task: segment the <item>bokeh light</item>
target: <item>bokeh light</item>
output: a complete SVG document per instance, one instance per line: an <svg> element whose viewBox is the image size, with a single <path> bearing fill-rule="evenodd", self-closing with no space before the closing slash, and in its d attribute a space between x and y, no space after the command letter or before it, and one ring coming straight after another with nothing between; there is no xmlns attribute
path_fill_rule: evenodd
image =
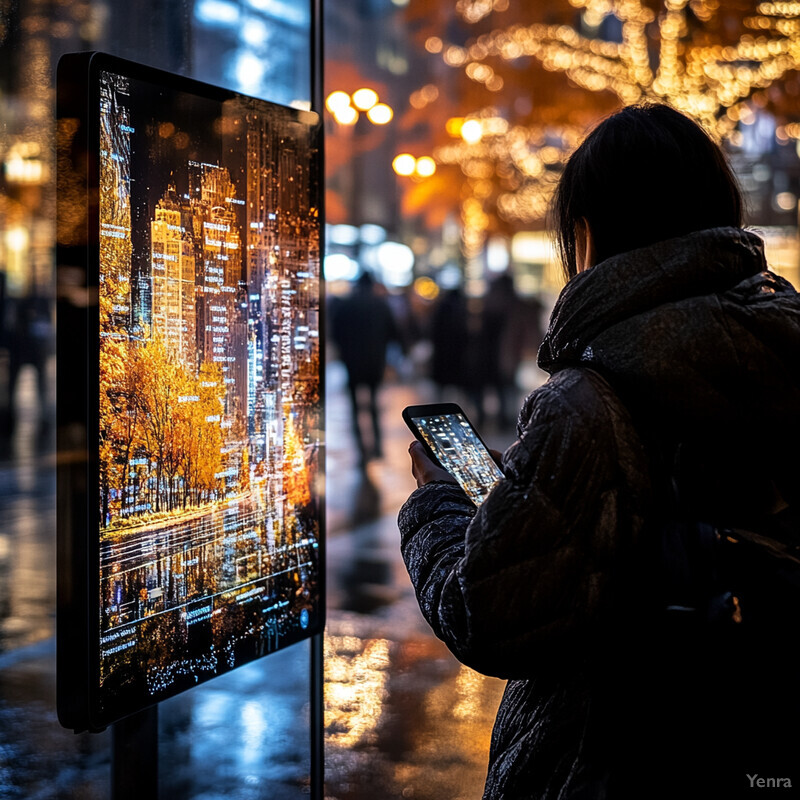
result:
<svg viewBox="0 0 800 800"><path fill-rule="evenodd" d="M477 144L483 137L483 131L480 121L472 119L474 120L468 120L461 125L460 133L461 137L469 144Z"/></svg>
<svg viewBox="0 0 800 800"><path fill-rule="evenodd" d="M431 177L436 171L436 164L433 158L426 156L422 156L416 160L415 170L418 175L422 177Z"/></svg>
<svg viewBox="0 0 800 800"><path fill-rule="evenodd" d="M326 107L333 115L350 106L350 97L345 91L334 91L327 96L326 103Z"/></svg>
<svg viewBox="0 0 800 800"><path fill-rule="evenodd" d="M352 104L357 110L366 111L372 108L378 101L378 94L373 89L367 88L361 88L354 92L352 96Z"/></svg>
<svg viewBox="0 0 800 800"><path fill-rule="evenodd" d="M409 176L414 173L416 166L416 160L414 156L407 153L396 155L392 162L392 167L397 174L403 176Z"/></svg>
<svg viewBox="0 0 800 800"><path fill-rule="evenodd" d="M354 125L358 119L358 111L351 106L347 106L338 110L334 113L334 117L337 123L347 126Z"/></svg>
<svg viewBox="0 0 800 800"><path fill-rule="evenodd" d="M393 117L393 111L391 107L384 103L375 103L367 112L368 119L374 124L381 125L387 124Z"/></svg>

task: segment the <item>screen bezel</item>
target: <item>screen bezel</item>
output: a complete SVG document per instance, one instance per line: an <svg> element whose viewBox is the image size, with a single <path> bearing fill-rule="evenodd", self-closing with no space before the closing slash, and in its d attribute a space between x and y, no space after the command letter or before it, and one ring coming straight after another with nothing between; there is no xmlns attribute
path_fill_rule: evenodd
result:
<svg viewBox="0 0 800 800"><path fill-rule="evenodd" d="M496 462L489 448L463 409L457 403L433 403L408 406L403 409L402 416L406 424L415 437L422 445L430 459L439 467L446 469L423 436L414 420L414 418L440 416L450 416L459 415L463 417L469 425L472 432L478 441L484 448L494 463ZM497 466L502 477L502 470ZM472 497L466 494L472 502ZM454 480L458 478L454 475Z"/></svg>
<svg viewBox="0 0 800 800"><path fill-rule="evenodd" d="M107 71L221 103L245 95L106 54L92 52L64 55L58 63L57 103L59 167L57 200L61 217L67 202L73 211L76 203L85 208L82 242L58 240L57 255L59 324L57 333L58 467L57 707L60 724L73 729L98 731L123 718L184 691L183 687L135 707L100 707L100 533L96 510L99 502L99 381L100 171L100 72ZM320 409L319 483L315 484L319 525L316 619L304 631L269 653L322 633L325 623L325 548L324 483L325 461L324 424L324 282L320 263L319 293L320 363L319 381ZM320 262L324 246L322 125L318 114L248 97L307 126L312 149L311 182L318 199ZM230 670L224 670L197 681L197 686ZM234 666L245 665L264 656L257 656Z"/></svg>

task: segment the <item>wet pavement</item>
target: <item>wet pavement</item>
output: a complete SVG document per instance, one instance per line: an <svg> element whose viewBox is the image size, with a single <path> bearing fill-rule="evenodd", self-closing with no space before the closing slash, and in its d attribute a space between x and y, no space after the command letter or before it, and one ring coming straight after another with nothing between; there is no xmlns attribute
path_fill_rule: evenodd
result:
<svg viewBox="0 0 800 800"><path fill-rule="evenodd" d="M504 682L484 677L460 665L430 631L419 612L399 551L395 515L414 485L406 451L410 436L399 415L403 405L434 400L432 388L426 381L390 382L380 394L384 457L360 466L350 428L350 414L341 365L333 362L327 372L327 502L328 620L325 639L325 755L326 799L369 800L412 797L421 800L478 800L481 795L492 722ZM0 799L110 798L110 733L74 735L60 727L55 716L55 458L51 430L39 430L32 373L22 375L17 397L20 416L12 437L0 449ZM309 768L308 643L301 643L217 678L159 706L159 797L181 800L278 800L307 797ZM486 432L489 445L501 449L510 443L511 434Z"/></svg>

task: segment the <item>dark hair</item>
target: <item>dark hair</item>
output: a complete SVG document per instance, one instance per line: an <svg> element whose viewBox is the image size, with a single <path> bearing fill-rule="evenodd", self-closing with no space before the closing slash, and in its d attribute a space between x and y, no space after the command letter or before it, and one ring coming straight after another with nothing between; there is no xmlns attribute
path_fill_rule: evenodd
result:
<svg viewBox="0 0 800 800"><path fill-rule="evenodd" d="M591 229L597 262L615 255L694 231L723 226L742 227L743 201L739 186L721 149L697 123L667 105L647 103L624 108L604 120L589 134L567 162L551 206L551 222L566 279L576 275L576 229L584 218Z"/></svg>

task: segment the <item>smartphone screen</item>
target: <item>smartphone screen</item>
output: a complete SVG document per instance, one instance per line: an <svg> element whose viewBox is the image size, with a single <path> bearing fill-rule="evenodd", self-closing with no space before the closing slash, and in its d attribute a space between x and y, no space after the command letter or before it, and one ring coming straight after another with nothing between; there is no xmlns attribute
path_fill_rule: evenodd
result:
<svg viewBox="0 0 800 800"><path fill-rule="evenodd" d="M476 505L480 505L494 486L504 475L464 414L460 411L455 413L417 414L411 413L408 417L442 466L451 473Z"/></svg>

